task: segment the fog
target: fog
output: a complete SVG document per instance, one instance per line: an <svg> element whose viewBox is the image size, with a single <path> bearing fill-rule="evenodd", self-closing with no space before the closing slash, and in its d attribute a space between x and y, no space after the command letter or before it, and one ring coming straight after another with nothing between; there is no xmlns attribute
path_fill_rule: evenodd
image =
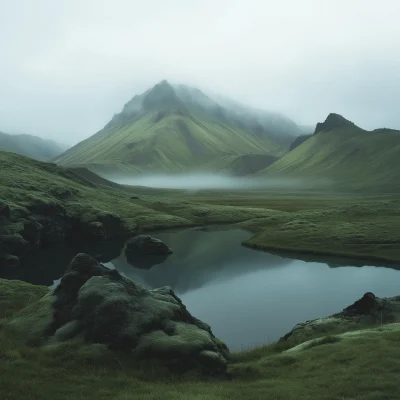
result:
<svg viewBox="0 0 400 400"><path fill-rule="evenodd" d="M191 174L161 175L145 175L129 177L111 178L106 178L122 185L142 186L154 188L199 190L206 189L231 190L233 189L238 190L286 189L303 189L319 187L325 187L330 184L328 180L318 179L310 180L300 179L261 177L236 177L222 174L206 173L195 173Z"/></svg>
<svg viewBox="0 0 400 400"><path fill-rule="evenodd" d="M339 113L366 129L381 127L400 128L399 100L400 80L400 26L398 19L400 4L399 0L282 0L278 2L270 0L204 0L200 2L147 0L104 0L100 2L92 0L0 0L0 131L32 133L73 144L90 136L103 127L135 94L139 94L163 79L178 84L187 84L208 92L217 93L257 108L281 112L300 124L313 125L324 120L330 112Z"/></svg>

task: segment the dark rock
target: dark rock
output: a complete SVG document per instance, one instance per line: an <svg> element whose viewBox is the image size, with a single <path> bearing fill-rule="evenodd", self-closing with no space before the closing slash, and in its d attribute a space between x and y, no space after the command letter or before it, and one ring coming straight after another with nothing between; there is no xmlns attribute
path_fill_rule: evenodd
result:
<svg viewBox="0 0 400 400"><path fill-rule="evenodd" d="M322 131L329 131L336 128L350 127L355 127L356 125L352 122L346 119L340 115L331 112L323 123L317 123L314 133L315 134Z"/></svg>
<svg viewBox="0 0 400 400"><path fill-rule="evenodd" d="M2 255L4 256L0 256L0 270L2 270L2 268L15 268L19 266L20 262L19 258L17 256L11 255Z"/></svg>
<svg viewBox="0 0 400 400"><path fill-rule="evenodd" d="M3 218L9 219L11 215L11 211L9 205L1 201L0 202L0 217L5 217Z"/></svg>
<svg viewBox="0 0 400 400"><path fill-rule="evenodd" d="M118 215L111 213L100 213L100 214L88 217L69 217L68 226L66 229L66 236L69 242L95 241L112 240L117 240L124 237L125 231L124 225L122 219Z"/></svg>
<svg viewBox="0 0 400 400"><path fill-rule="evenodd" d="M376 297L372 292L368 292L363 295L363 297L344 309L344 312L352 315L353 314L366 314L371 312L373 308L378 306L378 301L377 303Z"/></svg>
<svg viewBox="0 0 400 400"><path fill-rule="evenodd" d="M23 224L23 229L21 233L24 238L25 239L32 245L39 245L41 242L41 233L43 229L43 225L36 221L25 221Z"/></svg>
<svg viewBox="0 0 400 400"><path fill-rule="evenodd" d="M172 254L172 250L164 243L160 240L148 235L139 235L127 241L126 249L126 253L130 253L132 255L153 255L164 256Z"/></svg>
<svg viewBox="0 0 400 400"><path fill-rule="evenodd" d="M110 239L118 237L122 237L124 234L124 224L122 219L118 214L108 212L104 212L97 216L97 220L102 223L105 230L107 239Z"/></svg>
<svg viewBox="0 0 400 400"><path fill-rule="evenodd" d="M10 254L18 256L24 255L28 251L29 243L19 234L10 234L8 235L4 235L0 236L0 252L4 254Z"/></svg>
<svg viewBox="0 0 400 400"><path fill-rule="evenodd" d="M51 343L72 339L78 335L84 338L87 343L100 343L106 345L109 349L129 352L133 357L157 360L175 370L187 371L194 370L213 375L226 372L229 349L214 336L209 326L191 315L182 302L169 286L154 290L148 290L129 279L119 274L117 270L109 270L86 254L78 254L71 262L56 289L37 303L34 307L23 310L21 314L9 323L8 327L32 339L45 336Z"/></svg>
<svg viewBox="0 0 400 400"><path fill-rule="evenodd" d="M400 322L400 297L384 298L378 298L372 292L367 292L358 300L340 312L329 316L312 320L297 324L292 330L281 338L280 341L290 341L300 343L322 334L334 334L357 330L367 327L376 326L389 323Z"/></svg>
<svg viewBox="0 0 400 400"><path fill-rule="evenodd" d="M90 222L88 225L89 234L92 239L99 240L105 240L106 238L106 233L103 225L101 222L95 221L97 222Z"/></svg>

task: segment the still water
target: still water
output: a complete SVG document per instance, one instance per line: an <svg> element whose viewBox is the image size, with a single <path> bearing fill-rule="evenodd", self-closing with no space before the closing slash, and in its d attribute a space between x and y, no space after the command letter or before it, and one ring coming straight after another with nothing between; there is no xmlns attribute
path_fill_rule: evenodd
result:
<svg viewBox="0 0 400 400"><path fill-rule="evenodd" d="M307 262L256 251L244 247L239 244L252 235L241 230L187 230L183 231L157 234L152 235L162 240L173 249L174 253L165 261L148 269L138 268L128 263L122 250L121 256L104 265L115 269L149 289L167 285L172 287L182 300L192 314L210 325L215 335L223 340L233 351L271 342L276 340L293 328L296 323L338 312L370 290L379 297L400 295L400 271L391 268L368 266L359 267L317 262Z"/></svg>

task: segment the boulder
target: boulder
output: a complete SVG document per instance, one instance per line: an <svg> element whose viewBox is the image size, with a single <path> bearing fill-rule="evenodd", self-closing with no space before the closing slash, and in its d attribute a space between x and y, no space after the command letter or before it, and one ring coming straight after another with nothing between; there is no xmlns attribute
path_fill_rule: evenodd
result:
<svg viewBox="0 0 400 400"><path fill-rule="evenodd" d="M42 234L43 227L40 223L35 220L30 220L23 222L23 229L21 233L24 238L32 245L35 246L40 244L41 242L41 232Z"/></svg>
<svg viewBox="0 0 400 400"><path fill-rule="evenodd" d="M103 225L101 222L95 221L96 222L92 222L88 223L88 233L91 239L98 240L105 240L106 238L106 233Z"/></svg>
<svg viewBox="0 0 400 400"><path fill-rule="evenodd" d="M372 326L378 326L384 324L396 322L400 322L400 296L388 298L378 298L372 292L367 292L361 298L339 312L326 317L316 319L297 324L291 331L278 340L281 342L288 341L295 343L300 343L308 340L318 335L324 334L328 335L333 334L337 334L349 331L356 330Z"/></svg>
<svg viewBox="0 0 400 400"><path fill-rule="evenodd" d="M15 319L8 323L8 327L30 339L38 340L43 339L48 343L64 342L77 337L83 338L86 344L99 343L105 345L112 351L121 351L128 352L135 358L154 359L172 369L185 372L193 370L212 375L225 373L229 352L228 348L214 336L209 326L192 315L170 287L148 290L113 270L108 269L86 254L80 253L71 261L60 283L54 290L39 301L23 310Z"/></svg>
<svg viewBox="0 0 400 400"><path fill-rule="evenodd" d="M0 253L6 254L10 254L18 256L24 255L28 251L29 247L29 243L19 234L9 234L0 236Z"/></svg>
<svg viewBox="0 0 400 400"><path fill-rule="evenodd" d="M148 235L139 235L127 241L126 249L126 253L130 253L132 255L148 255L167 256L172 254L172 250L164 243L160 240Z"/></svg>
<svg viewBox="0 0 400 400"><path fill-rule="evenodd" d="M4 267L5 268L15 268L19 266L20 262L19 258L17 256L11 255L1 255L0 258L0 271L2 271Z"/></svg>

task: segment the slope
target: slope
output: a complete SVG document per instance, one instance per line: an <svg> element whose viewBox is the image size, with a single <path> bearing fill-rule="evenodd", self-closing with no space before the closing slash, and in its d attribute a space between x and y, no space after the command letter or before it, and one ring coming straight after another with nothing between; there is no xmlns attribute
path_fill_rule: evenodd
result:
<svg viewBox="0 0 400 400"><path fill-rule="evenodd" d="M319 123L313 135L291 151L258 174L265 174L294 177L327 178L343 187L358 189L365 188L384 190L399 190L400 176L400 131L388 129L379 129L372 131L365 131L337 114L330 114L324 123Z"/></svg>
<svg viewBox="0 0 400 400"><path fill-rule="evenodd" d="M226 156L233 158L243 155L260 155L279 156L285 152L297 133L296 126L292 121L293 132L280 131L280 139L276 140L273 126L280 126L278 117L274 115L269 125L263 120L254 120L240 116L236 110L229 110L223 107L198 90L181 85L174 86L164 81L140 96L136 96L125 105L121 113L115 115L109 123L100 131L67 151L54 161L62 165L84 166L96 172L104 174L118 173L167 172L176 172L196 170L220 170L227 165ZM282 117L287 130L288 120ZM275 134L280 130L276 127Z"/></svg>
<svg viewBox="0 0 400 400"><path fill-rule="evenodd" d="M25 134L12 135L6 133L0 132L0 150L3 151L13 152L18 154L23 155L42 161L48 161L65 151L66 148L53 141L48 139L44 139L36 136Z"/></svg>

